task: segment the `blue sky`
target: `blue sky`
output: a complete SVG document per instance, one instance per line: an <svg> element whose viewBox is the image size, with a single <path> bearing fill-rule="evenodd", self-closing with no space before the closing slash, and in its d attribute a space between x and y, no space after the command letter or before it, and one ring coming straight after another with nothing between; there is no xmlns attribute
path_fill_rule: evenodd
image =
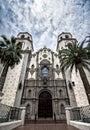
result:
<svg viewBox="0 0 90 130"><path fill-rule="evenodd" d="M18 33L23 31L28 32L32 35L33 39L33 42L35 50L36 50L43 47L44 46L46 46L54 51L56 50L57 39L58 35L62 32L71 32L73 36L73 37L77 38L78 41L80 41L84 39L84 37L90 33L90 0L0 0L0 34L4 34L10 37L12 35L17 36Z"/></svg>

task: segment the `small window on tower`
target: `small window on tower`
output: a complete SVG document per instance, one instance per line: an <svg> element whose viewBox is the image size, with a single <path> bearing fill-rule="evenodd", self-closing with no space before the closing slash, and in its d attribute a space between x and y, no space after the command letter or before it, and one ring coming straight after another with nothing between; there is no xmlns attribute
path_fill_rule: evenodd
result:
<svg viewBox="0 0 90 130"><path fill-rule="evenodd" d="M65 38L68 39L70 37L67 35L65 35Z"/></svg>
<svg viewBox="0 0 90 130"><path fill-rule="evenodd" d="M60 41L61 40L64 38L60 37Z"/></svg>
<svg viewBox="0 0 90 130"><path fill-rule="evenodd" d="M25 35L21 35L21 38L25 38Z"/></svg>
<svg viewBox="0 0 90 130"><path fill-rule="evenodd" d="M60 97L63 97L63 91L60 89L59 91Z"/></svg>
<svg viewBox="0 0 90 130"><path fill-rule="evenodd" d="M75 82L73 80L72 85L75 86Z"/></svg>
<svg viewBox="0 0 90 130"><path fill-rule="evenodd" d="M28 38L29 41L30 39L30 37L26 37Z"/></svg>
<svg viewBox="0 0 90 130"><path fill-rule="evenodd" d="M72 84L69 80L68 86L69 85L70 90L72 90Z"/></svg>
<svg viewBox="0 0 90 130"><path fill-rule="evenodd" d="M22 86L22 85L23 84L19 83L18 89L21 90Z"/></svg>
<svg viewBox="0 0 90 130"><path fill-rule="evenodd" d="M32 64L31 68L34 69L34 64Z"/></svg>
<svg viewBox="0 0 90 130"><path fill-rule="evenodd" d="M57 69L59 69L59 65L57 63L56 68Z"/></svg>
<svg viewBox="0 0 90 130"><path fill-rule="evenodd" d="M31 95L31 90L32 89L28 90L28 97L32 96Z"/></svg>
<svg viewBox="0 0 90 130"><path fill-rule="evenodd" d="M25 49L29 50L29 47L28 47Z"/></svg>
<svg viewBox="0 0 90 130"><path fill-rule="evenodd" d="M45 48L44 53L46 53L46 49Z"/></svg>
<svg viewBox="0 0 90 130"><path fill-rule="evenodd" d="M65 114L65 108L63 104L61 104L61 114Z"/></svg>

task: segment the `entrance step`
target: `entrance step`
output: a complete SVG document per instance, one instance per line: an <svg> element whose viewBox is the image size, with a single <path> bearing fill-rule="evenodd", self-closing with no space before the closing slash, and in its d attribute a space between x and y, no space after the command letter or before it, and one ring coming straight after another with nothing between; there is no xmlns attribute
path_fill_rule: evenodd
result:
<svg viewBox="0 0 90 130"><path fill-rule="evenodd" d="M37 123L43 124L46 123L55 123L55 121L54 120L50 118L45 118L47 119L43 118L41 118L37 120Z"/></svg>
<svg viewBox="0 0 90 130"><path fill-rule="evenodd" d="M26 120L25 123L28 124L35 124L33 123L42 124L48 124L61 123L66 123L66 120L58 120L56 121L52 119L46 118L47 119L43 118L41 119L39 119L35 121L36 120Z"/></svg>

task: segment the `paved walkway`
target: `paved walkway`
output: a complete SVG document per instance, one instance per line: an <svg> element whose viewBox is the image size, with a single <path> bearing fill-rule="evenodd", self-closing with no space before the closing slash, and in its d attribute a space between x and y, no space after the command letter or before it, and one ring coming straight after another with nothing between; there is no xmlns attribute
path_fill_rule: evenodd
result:
<svg viewBox="0 0 90 130"><path fill-rule="evenodd" d="M60 123L62 124L28 124L24 126L22 126L18 128L14 129L17 130L80 130L74 127L70 126L69 126L65 124Z"/></svg>

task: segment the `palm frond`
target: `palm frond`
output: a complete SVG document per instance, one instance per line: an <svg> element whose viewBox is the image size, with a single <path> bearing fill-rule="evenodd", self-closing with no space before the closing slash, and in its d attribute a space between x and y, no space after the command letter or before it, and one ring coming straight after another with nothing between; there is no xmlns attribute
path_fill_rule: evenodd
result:
<svg viewBox="0 0 90 130"><path fill-rule="evenodd" d="M13 35L11 38L11 43L15 44L16 43L16 39Z"/></svg>
<svg viewBox="0 0 90 130"><path fill-rule="evenodd" d="M3 39L7 46L8 43L9 44L10 44L10 40L4 35L1 35L2 40Z"/></svg>
<svg viewBox="0 0 90 130"><path fill-rule="evenodd" d="M20 62L21 57L22 59L22 43L15 40L17 39L13 36L12 36L10 40L4 35L1 36L2 40L0 42L0 57L1 61L3 64L7 63L8 60L8 66L12 67L13 69L12 65L13 67L16 63L17 65L19 61Z"/></svg>

